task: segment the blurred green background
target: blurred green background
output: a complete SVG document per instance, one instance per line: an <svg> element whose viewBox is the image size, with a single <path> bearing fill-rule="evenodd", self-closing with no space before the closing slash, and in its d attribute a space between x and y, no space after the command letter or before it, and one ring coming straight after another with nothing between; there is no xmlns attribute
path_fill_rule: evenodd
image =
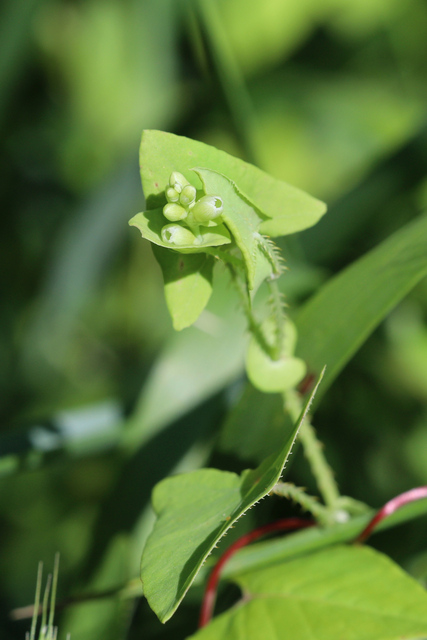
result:
<svg viewBox="0 0 427 640"><path fill-rule="evenodd" d="M427 5L421 0L151 0L7 0L0 10L1 265L0 348L0 633L2 640L23 638L30 622L11 620L9 612L32 602L38 560L51 569L55 551L62 553L58 600L124 585L138 576L140 551L152 521L149 502L151 487L168 473L210 464L238 470L254 461L217 452L215 442L227 410L237 402L243 386L244 323L231 290L220 273L210 309L192 329L174 335L164 302L161 276L148 245L126 221L145 207L138 174L138 146L142 128L162 129L201 140L239 156L328 202L329 213L317 227L287 240L282 246L290 269L283 281L291 314L323 282L421 212L427 203L427 47ZM343 491L374 506L415 485L427 483L427 282L423 282L399 305L363 347L327 395L314 420ZM183 638L196 628L198 589L164 628L141 600L113 598L66 607L58 618L61 639L70 631L73 640L157 638ZM420 579L427 578L427 557L424 553L427 522L421 521L377 537L379 545ZM289 479L314 490L301 456L295 455ZM259 518L272 516L265 506L260 506ZM258 516L251 510L247 527Z"/></svg>

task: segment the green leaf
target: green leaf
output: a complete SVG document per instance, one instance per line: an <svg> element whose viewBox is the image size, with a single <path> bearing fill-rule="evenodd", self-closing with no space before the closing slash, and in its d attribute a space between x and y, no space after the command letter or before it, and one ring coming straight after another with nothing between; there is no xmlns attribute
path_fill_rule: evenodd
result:
<svg viewBox="0 0 427 640"><path fill-rule="evenodd" d="M204 253L192 254L183 254L153 245L153 252L162 269L165 287L166 302L173 322L174 329L179 331L193 324L207 305L212 292L212 281L214 261L213 257Z"/></svg>
<svg viewBox="0 0 427 640"><path fill-rule="evenodd" d="M368 547L337 546L326 550L238 577L236 581L245 593L244 602L219 617L193 636L194 640L262 640L269 638L289 640L399 640L427 636L427 595L424 589L388 558Z"/></svg>
<svg viewBox="0 0 427 640"><path fill-rule="evenodd" d="M239 401L229 412L222 427L219 441L217 445L221 451L232 454L238 453L239 457L244 460L258 461L263 459L279 448L286 434L290 433L293 427L289 414L284 412L283 399L282 394L264 394L249 383L244 389L242 396ZM266 438L266 428L267 424L268 436Z"/></svg>
<svg viewBox="0 0 427 640"><path fill-rule="evenodd" d="M287 235L312 226L322 217L326 210L326 205L298 189L272 177L254 166L215 148L194 140L155 130L145 130L142 135L140 151L140 162L142 183L148 209L163 206L166 202L164 190L172 171L179 171L196 186L191 169L198 166L205 167L223 174L235 183L245 198L249 201L270 220L265 220L261 226L261 233L272 236Z"/></svg>
<svg viewBox="0 0 427 640"><path fill-rule="evenodd" d="M129 221L129 225L137 227L141 233L142 237L159 246L169 249L176 250L182 253L197 253L202 252L207 248L231 243L230 235L224 225L218 225L214 227L200 227L200 233L203 237L203 241L194 246L194 244L175 246L170 243L164 242L161 236L162 228L170 222L163 216L162 208L142 212L137 214Z"/></svg>
<svg viewBox="0 0 427 640"><path fill-rule="evenodd" d="M261 222L266 219L250 204L243 198L236 185L220 173L199 167L194 170L201 180L206 193L210 195L220 195L224 204L222 218L230 231L243 256L246 268L249 289L253 291L255 284L259 285L272 271L272 267L268 263L259 247L259 229Z"/></svg>
<svg viewBox="0 0 427 640"><path fill-rule="evenodd" d="M297 355L305 360L309 371L315 374L326 365L325 382L319 395L321 396L357 350L388 313L415 285L418 281L427 275L427 216L423 216L401 229L328 282L304 307L296 319L298 335Z"/></svg>
<svg viewBox="0 0 427 640"><path fill-rule="evenodd" d="M241 475L212 469L204 469L180 476L165 479L156 486L153 493L153 506L158 517L143 553L141 572L145 595L150 605L163 623L172 616L187 592L202 564L219 540L240 516L269 492L280 477L300 426L308 410L314 390L290 436L283 444L279 453L269 457L255 470L246 470Z"/></svg>

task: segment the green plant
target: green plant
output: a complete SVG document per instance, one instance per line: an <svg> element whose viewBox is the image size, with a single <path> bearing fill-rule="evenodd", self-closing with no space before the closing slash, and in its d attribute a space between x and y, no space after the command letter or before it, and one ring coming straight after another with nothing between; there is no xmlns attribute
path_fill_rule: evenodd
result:
<svg viewBox="0 0 427 640"><path fill-rule="evenodd" d="M342 540L354 538L372 517L369 507L341 494L307 414L312 401L314 407L332 381L367 336L399 299L427 272L427 217L417 219L333 279L300 310L294 324L287 315L278 279L284 270L281 256L271 238L291 234L314 225L325 212L325 205L304 193L223 152L191 140L156 131L144 131L141 146L141 176L148 209L130 220L151 243L164 275L166 301L176 330L182 330L197 321L212 293L214 264L221 263L230 272L250 333L246 364L249 381L246 404L258 390L272 395L281 394L285 419L280 445L263 458L256 469L237 474L215 469L202 469L162 480L153 491L153 506L158 516L142 556L142 578L145 597L162 622L166 622L175 612L215 545L245 512L270 493L295 500L317 520L315 552L303 538L312 531L296 534L291 540L304 540L296 553L290 540L284 540L278 556L269 544L266 553L254 551L247 565L232 565L227 577L237 583L245 594L240 606L224 613L196 634L196 638L244 638L277 637L297 640L313 636L330 640L417 637L427 634L427 597L423 589L386 557L370 548L330 544ZM309 462L322 502L306 493L302 488L279 482L297 435ZM264 318L257 318L255 294L264 284L268 291L267 303L260 290ZM268 423L260 425L266 440L272 435ZM245 440L245 434L238 433L234 447ZM347 536L353 523L361 529Z"/></svg>
<svg viewBox="0 0 427 640"><path fill-rule="evenodd" d="M58 628L54 626L54 621L56 594L59 568L59 554L56 553L53 573L48 575L45 588L42 603L41 598L43 571L43 563L40 562L38 567L34 605L33 610L31 629L26 635L26 640L56 640L58 635ZM37 624L39 613L41 613L41 620L37 633ZM70 640L69 634L66 640Z"/></svg>

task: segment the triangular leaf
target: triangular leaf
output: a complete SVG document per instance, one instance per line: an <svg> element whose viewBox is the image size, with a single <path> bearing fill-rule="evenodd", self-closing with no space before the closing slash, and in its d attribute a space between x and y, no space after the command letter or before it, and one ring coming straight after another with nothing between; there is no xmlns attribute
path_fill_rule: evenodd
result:
<svg viewBox="0 0 427 640"><path fill-rule="evenodd" d="M162 269L165 287L165 298L173 323L174 329L179 331L193 324L202 312L207 304L212 292L212 281L214 261L213 257L205 253L189 254L183 254L153 245L153 252Z"/></svg>
<svg viewBox="0 0 427 640"><path fill-rule="evenodd" d="M427 636L427 593L419 584L407 575L387 557L368 547L338 546L320 552L243 575L236 580L245 595L244 602L218 618L193 636L193 640L263 640L270 637L279 640L393 640L412 639Z"/></svg>
<svg viewBox="0 0 427 640"><path fill-rule="evenodd" d="M308 410L317 385L290 436L283 445L279 453L269 457L255 471L247 470L240 475L213 469L205 469L166 479L156 486L153 493L153 505L158 517L143 553L141 572L145 597L162 622L168 621L178 607L204 561L219 540L240 516L268 493L279 479L296 437L299 428Z"/></svg>
<svg viewBox="0 0 427 640"><path fill-rule="evenodd" d="M142 183L148 209L160 207L166 203L164 190L172 171L180 171L190 182L194 177L190 170L195 166L207 167L225 175L236 184L244 196L256 206L269 220L265 220L261 227L261 233L272 236L287 235L312 226L319 220L326 211L326 207L323 203L294 187L274 178L257 168L243 161L213 147L194 140L160 131L144 130L140 150L140 162Z"/></svg>

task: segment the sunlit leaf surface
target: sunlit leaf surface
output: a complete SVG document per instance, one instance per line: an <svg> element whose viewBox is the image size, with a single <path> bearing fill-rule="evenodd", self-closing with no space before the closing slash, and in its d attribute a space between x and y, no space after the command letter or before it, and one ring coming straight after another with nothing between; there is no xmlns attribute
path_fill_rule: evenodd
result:
<svg viewBox="0 0 427 640"><path fill-rule="evenodd" d="M291 234L314 225L327 210L324 204L300 190L265 173L256 167L215 148L194 140L155 130L144 130L140 150L140 163L143 188L148 208L156 208L165 204L164 190L172 171L180 171L191 182L194 178L194 173L190 171L195 167L205 167L223 174L235 182L242 194L258 208L268 219L261 226L261 233L272 236Z"/></svg>
<svg viewBox="0 0 427 640"><path fill-rule="evenodd" d="M236 580L246 596L239 606L220 616L191 638L195 640L263 640L267 638L282 640L389 640L415 639L427 634L427 594L419 584L407 575L387 557L367 547L338 546L265 569L243 575Z"/></svg>

